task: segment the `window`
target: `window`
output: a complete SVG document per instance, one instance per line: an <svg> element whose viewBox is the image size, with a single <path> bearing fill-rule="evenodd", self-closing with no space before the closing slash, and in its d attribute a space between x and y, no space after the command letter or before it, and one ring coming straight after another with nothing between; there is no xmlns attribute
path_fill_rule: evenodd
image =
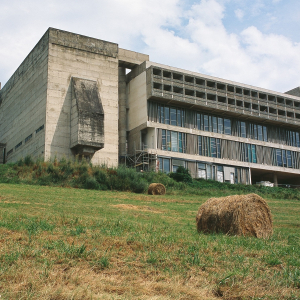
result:
<svg viewBox="0 0 300 300"><path fill-rule="evenodd" d="M212 131L216 133L218 132L217 117L213 116L212 119L212 128L213 130Z"/></svg>
<svg viewBox="0 0 300 300"><path fill-rule="evenodd" d="M244 122L240 122L241 130L241 137L246 138L246 123Z"/></svg>
<svg viewBox="0 0 300 300"><path fill-rule="evenodd" d="M163 172L168 173L170 173L170 159L163 158Z"/></svg>
<svg viewBox="0 0 300 300"><path fill-rule="evenodd" d="M224 131L223 118L220 118L219 116L218 121L218 133L223 134L224 134Z"/></svg>
<svg viewBox="0 0 300 300"><path fill-rule="evenodd" d="M256 152L256 146L254 145L252 145L252 161L253 163L257 163Z"/></svg>
<svg viewBox="0 0 300 300"><path fill-rule="evenodd" d="M268 141L267 132L267 127L265 126L263 126L263 139L266 143Z"/></svg>
<svg viewBox="0 0 300 300"><path fill-rule="evenodd" d="M200 136L198 136L198 148L199 152L198 150L200 156L201 154L202 156L202 137Z"/></svg>
<svg viewBox="0 0 300 300"><path fill-rule="evenodd" d="M282 161L282 153L280 149L276 149L276 153L277 165L278 166L282 167L283 166Z"/></svg>
<svg viewBox="0 0 300 300"><path fill-rule="evenodd" d="M292 168L292 162L291 151L287 150L286 152L287 156L287 167Z"/></svg>
<svg viewBox="0 0 300 300"><path fill-rule="evenodd" d="M206 179L206 165L203 163L198 163L198 178L201 178Z"/></svg>
<svg viewBox="0 0 300 300"><path fill-rule="evenodd" d="M211 150L211 157L217 158L215 157L217 157L216 146L216 140L215 138L211 138L210 140L211 144L210 142Z"/></svg>
<svg viewBox="0 0 300 300"><path fill-rule="evenodd" d="M171 151L171 132L169 131L167 131L167 149L165 150L170 151Z"/></svg>
<svg viewBox="0 0 300 300"><path fill-rule="evenodd" d="M258 134L258 140L263 141L263 133L262 126L260 125L257 126Z"/></svg>
<svg viewBox="0 0 300 300"><path fill-rule="evenodd" d="M226 135L231 135L231 120L229 119L224 119L224 126L225 130L224 130Z"/></svg>
<svg viewBox="0 0 300 300"><path fill-rule="evenodd" d="M44 125L40 126L36 131L36 134L42 130L44 129Z"/></svg>
<svg viewBox="0 0 300 300"><path fill-rule="evenodd" d="M204 115L204 131L209 131L209 120L208 115Z"/></svg>
<svg viewBox="0 0 300 300"><path fill-rule="evenodd" d="M166 135L166 130L162 130L162 150L167 150L167 146Z"/></svg>
<svg viewBox="0 0 300 300"><path fill-rule="evenodd" d="M176 108L170 108L171 124L172 125L176 126L177 124L177 119Z"/></svg>
<svg viewBox="0 0 300 300"><path fill-rule="evenodd" d="M171 138L172 150L170 151L177 152L178 152L178 134L177 132L173 132L172 130L171 134Z"/></svg>
<svg viewBox="0 0 300 300"><path fill-rule="evenodd" d="M170 111L169 107L165 107L164 113L165 123L166 124L168 124L169 126L170 122Z"/></svg>

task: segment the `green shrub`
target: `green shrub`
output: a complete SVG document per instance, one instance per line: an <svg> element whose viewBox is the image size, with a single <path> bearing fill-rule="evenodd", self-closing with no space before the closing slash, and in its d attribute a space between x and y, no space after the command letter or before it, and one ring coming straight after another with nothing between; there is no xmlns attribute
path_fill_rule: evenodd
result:
<svg viewBox="0 0 300 300"><path fill-rule="evenodd" d="M193 181L191 176L188 170L181 166L179 166L176 171L175 173L170 173L170 175L169 176L178 182L192 183Z"/></svg>
<svg viewBox="0 0 300 300"><path fill-rule="evenodd" d="M85 182L84 184L84 188L86 189L99 190L100 187L98 182L97 181L94 177L88 177Z"/></svg>

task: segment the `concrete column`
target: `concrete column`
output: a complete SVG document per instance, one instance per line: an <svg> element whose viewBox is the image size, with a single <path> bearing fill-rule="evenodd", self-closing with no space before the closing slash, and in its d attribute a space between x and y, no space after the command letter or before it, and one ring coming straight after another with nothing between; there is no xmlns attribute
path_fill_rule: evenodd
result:
<svg viewBox="0 0 300 300"><path fill-rule="evenodd" d="M126 68L122 67L119 67L119 75L118 94L119 100L118 104L119 108L118 125L119 139L119 156L123 156L126 155L126 134L127 130L126 125L127 124L126 119L126 104L127 100L126 85Z"/></svg>
<svg viewBox="0 0 300 300"><path fill-rule="evenodd" d="M274 186L277 187L278 185L277 175L275 172L273 176Z"/></svg>

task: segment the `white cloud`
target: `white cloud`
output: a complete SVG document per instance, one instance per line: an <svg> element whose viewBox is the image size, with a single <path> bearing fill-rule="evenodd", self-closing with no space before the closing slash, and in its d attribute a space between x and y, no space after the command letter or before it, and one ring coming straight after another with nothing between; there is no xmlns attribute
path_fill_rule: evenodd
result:
<svg viewBox="0 0 300 300"><path fill-rule="evenodd" d="M244 16L244 11L240 9L236 9L235 12L236 17L240 20L242 20Z"/></svg>

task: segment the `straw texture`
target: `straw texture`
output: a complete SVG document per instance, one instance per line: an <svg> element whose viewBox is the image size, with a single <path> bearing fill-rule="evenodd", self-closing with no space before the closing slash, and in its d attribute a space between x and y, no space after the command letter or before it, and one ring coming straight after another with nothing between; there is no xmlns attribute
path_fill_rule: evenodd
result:
<svg viewBox="0 0 300 300"><path fill-rule="evenodd" d="M153 183L149 185L148 190L148 194L151 195L165 195L166 191L166 189L164 185L160 183Z"/></svg>
<svg viewBox="0 0 300 300"><path fill-rule="evenodd" d="M197 228L198 232L210 233L215 232L222 232L226 234L233 235L254 236L258 238L268 238L272 235L273 231L272 217L271 212L265 200L256 194L250 194L246 195L236 195L218 198L210 198L203 204L200 207L197 214L196 219Z"/></svg>

